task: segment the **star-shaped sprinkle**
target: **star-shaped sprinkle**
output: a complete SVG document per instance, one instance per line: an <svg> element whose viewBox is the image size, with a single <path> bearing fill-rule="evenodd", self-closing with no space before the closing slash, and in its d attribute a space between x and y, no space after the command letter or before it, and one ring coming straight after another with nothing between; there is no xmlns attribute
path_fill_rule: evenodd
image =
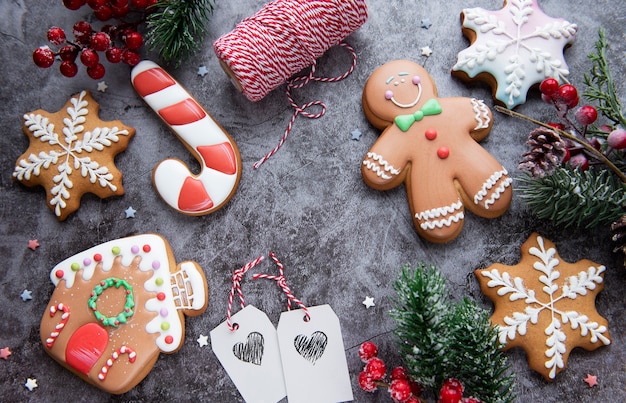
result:
<svg viewBox="0 0 626 403"><path fill-rule="evenodd" d="M366 296L364 301L362 302L365 307L367 308L374 307L375 305L374 298L372 297Z"/></svg>
<svg viewBox="0 0 626 403"><path fill-rule="evenodd" d="M197 74L203 77L207 74L208 74L208 71L205 65L203 65L199 67Z"/></svg>
<svg viewBox="0 0 626 403"><path fill-rule="evenodd" d="M27 378L27 380L24 386L32 392L34 388L36 388L38 387L37 380L33 378Z"/></svg>
<svg viewBox="0 0 626 403"><path fill-rule="evenodd" d="M425 47L420 48L421 54L423 56L429 57L432 53L433 51L429 46L425 46Z"/></svg>
<svg viewBox="0 0 626 403"><path fill-rule="evenodd" d="M359 129L355 129L351 132L352 140L360 140L362 134L360 130Z"/></svg>
<svg viewBox="0 0 626 403"><path fill-rule="evenodd" d="M585 382L589 385L590 388L594 386L598 385L597 378L597 376L596 376L588 374L584 381Z"/></svg>
<svg viewBox="0 0 626 403"><path fill-rule="evenodd" d="M12 354L8 346L4 348L0 349L0 358L7 360L10 355Z"/></svg>
<svg viewBox="0 0 626 403"><path fill-rule="evenodd" d="M208 344L208 336L204 335L200 335L197 341L199 345L199 347L207 346Z"/></svg>
<svg viewBox="0 0 626 403"><path fill-rule="evenodd" d="M125 214L126 218L135 218L135 216L136 210L131 206L130 206L125 210Z"/></svg>
<svg viewBox="0 0 626 403"><path fill-rule="evenodd" d="M105 81L100 81L102 82L98 82L97 86L97 90L101 92L105 92L107 90L108 86Z"/></svg>
<svg viewBox="0 0 626 403"><path fill-rule="evenodd" d="M36 250L40 245L37 239L33 239L28 241L28 248L34 251L35 250Z"/></svg>
<svg viewBox="0 0 626 403"><path fill-rule="evenodd" d="M585 259L572 264L561 259L553 243L534 232L522 246L522 258L518 265L510 266L495 263L486 269L477 269L475 273L480 283L482 292L494 302L495 309L490 321L499 328L499 340L505 349L520 347L525 349L530 367L543 375L546 380L551 381L565 368L571 350L578 346L590 351L611 343L607 320L598 313L595 306L596 295L604 288L603 277L606 267Z"/></svg>
<svg viewBox="0 0 626 403"><path fill-rule="evenodd" d="M25 289L20 295L21 299L24 301L32 300L32 291Z"/></svg>
<svg viewBox="0 0 626 403"><path fill-rule="evenodd" d="M120 120L104 122L98 118L98 105L87 90L72 96L62 109L54 113L38 110L23 115L23 130L29 139L29 148L18 158L13 171L13 177L27 186L42 186L46 189L47 205L54 213L58 220L65 220L69 214L79 208L81 198L84 193L92 193L101 198L124 194L121 172L115 167L115 156L127 148L128 142L135 132L134 128L124 125Z"/></svg>
<svg viewBox="0 0 626 403"><path fill-rule="evenodd" d="M432 26L432 23L430 19L428 18L423 18L425 19L421 19L420 24L421 28L428 29Z"/></svg>
<svg viewBox="0 0 626 403"><path fill-rule="evenodd" d="M497 101L510 109L525 102L529 89L547 78L552 77L564 82L569 71L563 56L563 49L574 41L578 26L561 18L553 18L543 13L536 1L504 1L504 8L494 11L477 8L464 9L461 14L463 32L472 39L471 45L459 53L457 62L452 68L452 73L464 79L481 79L486 74L491 76L494 87L494 96Z"/></svg>

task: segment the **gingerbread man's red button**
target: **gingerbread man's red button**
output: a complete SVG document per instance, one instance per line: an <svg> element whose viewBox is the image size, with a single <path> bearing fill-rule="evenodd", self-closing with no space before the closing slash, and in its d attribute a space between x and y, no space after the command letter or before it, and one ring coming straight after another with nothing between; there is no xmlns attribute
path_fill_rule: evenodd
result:
<svg viewBox="0 0 626 403"><path fill-rule="evenodd" d="M446 147L441 147L437 150L437 154L440 159L447 159L450 153L449 149Z"/></svg>
<svg viewBox="0 0 626 403"><path fill-rule="evenodd" d="M437 135L437 130L432 128L425 130L425 135L426 139L431 140L431 141L436 139Z"/></svg>

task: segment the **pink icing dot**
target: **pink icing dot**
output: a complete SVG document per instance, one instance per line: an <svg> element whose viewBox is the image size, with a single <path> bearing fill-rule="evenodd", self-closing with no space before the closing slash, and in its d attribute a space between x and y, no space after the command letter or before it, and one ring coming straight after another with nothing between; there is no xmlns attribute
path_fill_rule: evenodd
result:
<svg viewBox="0 0 626 403"><path fill-rule="evenodd" d="M161 308L160 310L160 314L162 317L166 317L168 314L169 313L167 309L165 308Z"/></svg>
<svg viewBox="0 0 626 403"><path fill-rule="evenodd" d="M394 94L393 95L393 91L389 90L388 89L385 93L385 98L388 100L392 99Z"/></svg>
<svg viewBox="0 0 626 403"><path fill-rule="evenodd" d="M156 260L152 262L152 267L154 270L158 270L160 267L160 262L157 260Z"/></svg>
<svg viewBox="0 0 626 403"><path fill-rule="evenodd" d="M138 246L137 245L133 245L131 248L131 252L134 254L140 253L139 252L140 250Z"/></svg>
<svg viewBox="0 0 626 403"><path fill-rule="evenodd" d="M64 274L63 270L60 270L60 269L55 272L55 276L60 279L61 278L63 278Z"/></svg>
<svg viewBox="0 0 626 403"><path fill-rule="evenodd" d="M432 129L427 129L425 132L425 137L429 140L435 140L437 136L437 132L436 129L434 129L430 128Z"/></svg>
<svg viewBox="0 0 626 403"><path fill-rule="evenodd" d="M448 148L446 147L440 147L437 151L437 153L438 157L442 159L446 159L449 155L450 152Z"/></svg>
<svg viewBox="0 0 626 403"><path fill-rule="evenodd" d="M86 266L87 266L91 265L92 261L90 258L85 258L83 261L83 265Z"/></svg>
<svg viewBox="0 0 626 403"><path fill-rule="evenodd" d="M415 85L417 85L421 83L421 79L420 76L416 76L418 75L414 76L413 75L412 82Z"/></svg>

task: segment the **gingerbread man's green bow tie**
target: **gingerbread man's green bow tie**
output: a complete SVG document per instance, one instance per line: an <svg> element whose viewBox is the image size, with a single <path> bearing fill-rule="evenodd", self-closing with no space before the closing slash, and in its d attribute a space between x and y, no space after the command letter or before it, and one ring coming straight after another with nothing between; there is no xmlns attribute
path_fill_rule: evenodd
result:
<svg viewBox="0 0 626 403"><path fill-rule="evenodd" d="M421 121L424 116L436 115L442 113L442 108L438 101L434 98L427 101L420 110L417 111L412 114L400 115L395 118L395 122L398 127L404 132L408 131L412 124L417 121Z"/></svg>

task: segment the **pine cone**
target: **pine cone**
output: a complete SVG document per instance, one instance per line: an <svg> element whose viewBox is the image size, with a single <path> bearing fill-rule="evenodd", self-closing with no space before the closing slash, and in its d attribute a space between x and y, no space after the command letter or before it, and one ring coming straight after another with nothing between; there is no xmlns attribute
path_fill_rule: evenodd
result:
<svg viewBox="0 0 626 403"><path fill-rule="evenodd" d="M625 256L624 265L626 268L626 214L619 219L611 224L611 230L613 233L612 240L618 245L614 248L614 252L622 252Z"/></svg>
<svg viewBox="0 0 626 403"><path fill-rule="evenodd" d="M529 172L531 176L541 178L555 170L561 163L567 152L567 148L565 143L555 131L540 127L532 131L528 136L527 145L530 150L522 155L523 158L518 167L521 170Z"/></svg>

